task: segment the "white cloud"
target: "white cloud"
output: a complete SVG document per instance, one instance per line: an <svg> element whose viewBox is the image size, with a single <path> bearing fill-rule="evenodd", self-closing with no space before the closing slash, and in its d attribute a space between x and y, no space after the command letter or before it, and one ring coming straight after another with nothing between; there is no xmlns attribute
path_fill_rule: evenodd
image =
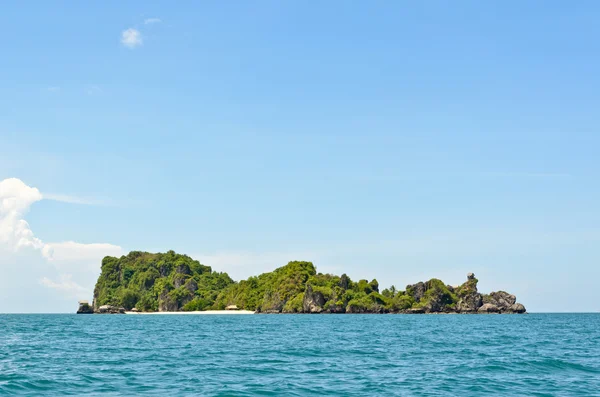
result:
<svg viewBox="0 0 600 397"><path fill-rule="evenodd" d="M69 296L80 299L88 298L92 293L93 291L78 284L72 280L72 274L62 274L59 278L60 281L56 282L46 277L40 278L40 284L44 286L58 291Z"/></svg>
<svg viewBox="0 0 600 397"><path fill-rule="evenodd" d="M25 218L32 204L46 198L37 188L28 186L19 179L11 178L0 181L0 253L0 266L2 270L3 288L10 289L11 285L26 285L29 278L38 279L40 284L68 297L76 296L89 298L100 270L101 259L106 255L119 256L124 253L121 247L105 243L84 244L73 241L47 243L35 236ZM2 299L2 288L0 288L0 304L9 297ZM54 274L52 278L47 275ZM18 291L25 290L21 287Z"/></svg>
<svg viewBox="0 0 600 397"><path fill-rule="evenodd" d="M66 203L72 204L91 205L110 205L112 204L110 200L81 197L68 195L56 194L48 194L46 192L43 196L44 199Z"/></svg>
<svg viewBox="0 0 600 397"><path fill-rule="evenodd" d="M130 28L123 31L121 37L121 43L125 46L132 49L143 44L142 34L136 29Z"/></svg>
<svg viewBox="0 0 600 397"><path fill-rule="evenodd" d="M119 256L123 254L122 248L113 244L99 243L84 244L71 241L57 243L51 243L47 244L52 248L52 256L51 260L56 263L57 268L62 268L67 267L73 263L78 265L82 263L90 263L94 266L98 267L99 261L105 256Z"/></svg>
<svg viewBox="0 0 600 397"><path fill-rule="evenodd" d="M103 243L98 243L84 244L71 241L56 243L48 243L47 245L51 250L51 257L47 258L46 263L53 268L46 271L57 273L58 283L44 275L39 282L45 286L53 289L64 296L71 297L75 297L79 299L90 299L93 294L93 290L96 281L100 273L100 266L102 259L106 256L114 256L118 257L124 254L123 248L115 245Z"/></svg>
<svg viewBox="0 0 600 397"><path fill-rule="evenodd" d="M43 197L39 190L28 186L18 179L14 178L11 178L0 181L0 243L15 251L24 247L29 247L40 251L45 255L49 254L49 249L39 238L35 237L28 223L24 218L25 214L29 211L29 207L34 203L42 199Z"/></svg>
<svg viewBox="0 0 600 397"><path fill-rule="evenodd" d="M158 18L148 18L144 20L144 24L146 25L153 24L162 23L162 20Z"/></svg>

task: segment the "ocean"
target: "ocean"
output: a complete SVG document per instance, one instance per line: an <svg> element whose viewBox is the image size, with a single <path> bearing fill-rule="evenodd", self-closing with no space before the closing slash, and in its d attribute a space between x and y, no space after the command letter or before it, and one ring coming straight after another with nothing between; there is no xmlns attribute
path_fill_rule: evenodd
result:
<svg viewBox="0 0 600 397"><path fill-rule="evenodd" d="M600 396L600 314L454 315L263 315L233 316L171 315L167 316L0 314L0 395L61 396L65 395L254 396Z"/></svg>

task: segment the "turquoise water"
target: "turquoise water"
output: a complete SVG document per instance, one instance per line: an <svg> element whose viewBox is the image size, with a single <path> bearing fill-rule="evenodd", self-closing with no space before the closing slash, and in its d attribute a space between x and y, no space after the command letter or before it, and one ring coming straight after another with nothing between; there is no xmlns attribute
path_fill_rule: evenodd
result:
<svg viewBox="0 0 600 397"><path fill-rule="evenodd" d="M530 395L541 396L600 396L600 314L530 314L525 315L306 315L195 316L187 315L154 316L0 315L0 395L170 395L245 396L260 395L313 396L324 395L357 396L377 395L426 396Z"/></svg>

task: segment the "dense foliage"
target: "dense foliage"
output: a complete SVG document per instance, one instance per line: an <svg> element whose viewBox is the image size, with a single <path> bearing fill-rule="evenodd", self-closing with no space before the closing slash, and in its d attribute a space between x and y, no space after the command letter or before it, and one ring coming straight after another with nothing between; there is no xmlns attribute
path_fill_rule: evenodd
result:
<svg viewBox="0 0 600 397"><path fill-rule="evenodd" d="M377 279L352 281L346 274L340 276L318 273L311 262L294 261L273 271L249 278L239 282L233 282L226 273L218 273L185 255L170 251L163 254L154 254L143 252L133 252L120 258L107 257L102 260L102 271L94 292L94 309L106 304L129 309L136 308L141 311L194 311L223 309L230 305L235 305L240 309L269 313L318 313L322 312L337 313L438 312L475 312L487 302L486 310L512 311L521 312L525 308L515 306L514 296L501 292L483 296L477 292L477 281L471 273L463 285L456 287L445 285L439 278L407 286L403 292L393 286L380 292Z"/></svg>
<svg viewBox="0 0 600 397"><path fill-rule="evenodd" d="M354 282L345 273L341 276L318 273L311 262L292 262L271 272L230 285L218 296L215 308L223 308L229 305L235 305L240 308L262 312L273 312L296 313L302 312L365 313L397 312L412 308L428 307L432 301L438 302L441 309L452 308L458 298L441 281L434 279L424 284L424 295L414 298L410 288L405 292L392 287L379 292L379 284L377 280L361 280Z"/></svg>
<svg viewBox="0 0 600 397"><path fill-rule="evenodd" d="M110 257L105 257L102 262L101 274L98 279L94 292L94 308L105 305L121 306L128 310L134 308L143 311L203 310L212 307L219 293L234 281L225 273L213 272L209 266L205 266L185 255L181 255L171 251L164 253L153 254L145 252L134 251L120 258Z"/></svg>

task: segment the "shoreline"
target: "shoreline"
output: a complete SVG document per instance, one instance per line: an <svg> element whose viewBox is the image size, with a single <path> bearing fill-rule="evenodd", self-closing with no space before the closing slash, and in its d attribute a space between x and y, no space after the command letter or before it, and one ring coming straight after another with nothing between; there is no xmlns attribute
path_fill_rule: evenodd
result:
<svg viewBox="0 0 600 397"><path fill-rule="evenodd" d="M235 311L227 310L209 310L205 311L176 311L154 312L138 312L126 311L120 314L137 315L248 315L252 314L273 315L412 315L494 315L529 314L529 312L521 313L497 313L473 312L469 313L447 312L421 312L417 313L405 312L386 312L382 313L378 312L369 312L355 313L351 312L337 313L328 312L312 313L308 313L298 312L294 313L278 312L258 312L247 310L239 310ZM119 314L117 313L93 313L96 314Z"/></svg>
<svg viewBox="0 0 600 397"><path fill-rule="evenodd" d="M243 310L210 310L208 311L193 311L161 312L139 312L125 311L125 314L130 315L244 315L255 314L255 311Z"/></svg>

